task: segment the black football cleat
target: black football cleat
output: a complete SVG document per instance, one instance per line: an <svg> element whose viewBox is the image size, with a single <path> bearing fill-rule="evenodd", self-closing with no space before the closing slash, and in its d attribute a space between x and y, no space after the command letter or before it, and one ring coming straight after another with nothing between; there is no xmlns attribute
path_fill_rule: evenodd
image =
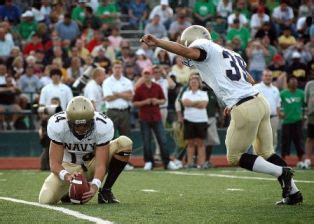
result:
<svg viewBox="0 0 314 224"><path fill-rule="evenodd" d="M299 191L295 193L286 197L287 198L284 198L280 201L277 202L276 205L297 205L302 203L303 201L303 197L301 192Z"/></svg>
<svg viewBox="0 0 314 224"><path fill-rule="evenodd" d="M278 176L278 180L281 186L282 190L282 197L285 198L288 196L291 190L291 180L293 176L294 172L291 168L287 167L283 167L282 174L279 178Z"/></svg>
<svg viewBox="0 0 314 224"><path fill-rule="evenodd" d="M111 191L112 190L106 190L102 189L104 190L100 190L98 194L98 203L101 204L107 204L116 203L120 203L120 201L116 199Z"/></svg>

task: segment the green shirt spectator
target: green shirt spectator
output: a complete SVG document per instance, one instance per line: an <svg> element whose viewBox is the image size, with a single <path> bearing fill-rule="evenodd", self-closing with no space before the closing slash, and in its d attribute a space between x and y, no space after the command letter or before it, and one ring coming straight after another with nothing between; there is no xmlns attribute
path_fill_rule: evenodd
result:
<svg viewBox="0 0 314 224"><path fill-rule="evenodd" d="M34 18L32 17L30 18L26 18L18 25L17 30L21 36L23 40L30 40L33 34L35 34L37 31L37 27L38 25L36 21L32 19Z"/></svg>
<svg viewBox="0 0 314 224"><path fill-rule="evenodd" d="M118 11L116 6L115 3L110 3L110 1L108 0L103 0L102 4L98 6L97 10L96 11L96 16L97 16L102 19L100 20L104 23L113 23L115 22L115 18Z"/></svg>
<svg viewBox="0 0 314 224"><path fill-rule="evenodd" d="M286 90L281 91L280 96L281 97L283 113L284 113L283 124L289 124L294 123L303 119L303 112L304 94L303 90L297 89L294 90L294 91L290 89L286 89Z"/></svg>
<svg viewBox="0 0 314 224"><path fill-rule="evenodd" d="M234 37L238 37L240 39L241 43L241 49L245 49L247 46L248 42L250 39L250 34L249 30L245 27L241 27L239 26L239 22L236 18L235 20L235 24L234 22L233 27L228 30L227 35L227 41L230 42L232 41Z"/></svg>
<svg viewBox="0 0 314 224"><path fill-rule="evenodd" d="M72 20L76 21L79 25L82 25L83 22L85 17L85 5L86 1L84 0L80 0L78 1L79 5L75 7L72 11L71 16Z"/></svg>
<svg viewBox="0 0 314 224"><path fill-rule="evenodd" d="M203 17L204 17L208 15L214 16L216 12L215 8L212 2L207 0L197 0L194 5L193 13L196 13Z"/></svg>

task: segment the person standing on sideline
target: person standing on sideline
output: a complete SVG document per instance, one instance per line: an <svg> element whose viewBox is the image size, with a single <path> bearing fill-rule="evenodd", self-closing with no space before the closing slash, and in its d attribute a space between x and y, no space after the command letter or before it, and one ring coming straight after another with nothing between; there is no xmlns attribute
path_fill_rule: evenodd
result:
<svg viewBox="0 0 314 224"><path fill-rule="evenodd" d="M151 146L152 132L153 131L157 139L158 144L160 148L161 158L165 169L174 170L178 169L177 165L172 161L170 161L169 153L166 147L166 137L164 128L162 122L160 110L159 106L165 103L165 97L163 93L162 88L156 83L152 81L152 73L151 69L147 68L142 71L142 77L144 81L139 87L135 89L133 101L134 106L139 108L140 127L143 140L143 148L145 165L144 166L144 170L151 170L154 168L154 164L153 151Z"/></svg>
<svg viewBox="0 0 314 224"><path fill-rule="evenodd" d="M105 78L105 69L101 67L96 67L92 73L92 79L89 81L84 89L84 96L90 100L91 100L92 103L95 109L95 111L99 112L103 112L101 111L101 107L103 103L103 97L102 84Z"/></svg>
<svg viewBox="0 0 314 224"><path fill-rule="evenodd" d="M277 177L282 189L282 200L276 203L279 205L288 204L298 204L303 201L303 197L292 178L293 174L293 170L287 166L285 161L275 154L272 143L272 134L270 122L270 111L269 106L266 100L252 85L254 81L246 68L246 63L238 53L222 47L211 40L211 36L207 29L201 26L193 25L185 29L181 36L181 44L176 42L159 39L152 35L144 35L140 41L145 43L151 47L159 47L186 58L185 64L190 66L194 65L201 75L204 82L212 88L217 97L221 98L226 106L223 114L227 115L231 114L231 121L227 131L226 139L227 155L227 159L230 165L239 166L251 171L268 174ZM256 155L250 154L245 151L253 144Z"/></svg>
<svg viewBox="0 0 314 224"><path fill-rule="evenodd" d="M311 166L311 158L314 145L314 80L313 80L311 81L310 81L306 84L304 93L305 97L304 96L304 101L307 106L307 137L305 147L306 153L306 157L304 161L304 168L309 169Z"/></svg>
<svg viewBox="0 0 314 224"><path fill-rule="evenodd" d="M281 102L280 93L277 87L272 84L272 71L268 70L264 70L263 73L262 78L262 82L258 83L254 87L258 89L261 94L265 97L268 102L270 106L270 119L273 137L273 145L275 151L277 147L277 135L279 124L279 118L281 114L280 111Z"/></svg>
<svg viewBox="0 0 314 224"><path fill-rule="evenodd" d="M113 121L115 129L115 136L124 135L130 138L131 136L130 125L130 107L133 96L133 86L132 81L127 78L122 74L123 70L122 61L116 60L113 64L113 74L104 81L102 85L103 92L103 96L106 103L107 113L108 117ZM132 170L134 168L129 162L124 169L128 170Z"/></svg>
<svg viewBox="0 0 314 224"><path fill-rule="evenodd" d="M304 94L303 90L297 88L298 84L298 80L294 77L290 77L288 81L288 89L281 91L280 95L282 103L283 115L282 114L283 119L282 132L282 145L281 143L282 149L281 153L283 159L290 154L291 141L294 143L297 153L299 161L298 166L302 165L302 160L304 155L303 142L302 126L303 116Z"/></svg>

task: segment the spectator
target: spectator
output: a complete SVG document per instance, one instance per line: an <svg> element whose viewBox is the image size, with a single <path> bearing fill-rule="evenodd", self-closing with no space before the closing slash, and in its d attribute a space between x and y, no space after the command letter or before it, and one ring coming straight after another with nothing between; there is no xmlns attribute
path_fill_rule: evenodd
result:
<svg viewBox="0 0 314 224"><path fill-rule="evenodd" d="M22 92L22 93L26 94L27 98L28 98L28 102L32 103L37 94L42 86L42 85L38 77L34 75L34 68L32 65L28 65L26 68L26 73L21 76L17 83L17 85Z"/></svg>
<svg viewBox="0 0 314 224"><path fill-rule="evenodd" d="M289 27L289 31L290 29L294 35L295 33L295 27L293 24L294 14L292 8L289 6L288 5L286 0L281 0L280 3L280 5L278 7L274 8L272 15L272 19L276 28L277 36L287 27Z"/></svg>
<svg viewBox="0 0 314 224"><path fill-rule="evenodd" d="M183 11L179 11L177 15L176 21L173 21L170 26L169 31L170 39L176 41L176 37L177 33L181 33L184 29L192 25L189 21L187 21L186 15Z"/></svg>
<svg viewBox="0 0 314 224"><path fill-rule="evenodd" d="M86 6L85 9L84 14L85 12L84 18L82 24L83 22L83 28L87 29L85 28L89 26L93 29L98 29L102 26L102 22L100 18L95 15L94 16L93 10L90 6Z"/></svg>
<svg viewBox="0 0 314 224"><path fill-rule="evenodd" d="M227 18L232 12L233 11L232 6L232 1L228 0L220 0L218 4L217 5L216 13L220 16L226 20L227 20Z"/></svg>
<svg viewBox="0 0 314 224"><path fill-rule="evenodd" d="M261 94L264 95L270 106L270 121L272 129L273 143L274 148L276 151L277 145L277 136L279 125L279 118L280 114L281 102L280 94L278 88L272 85L272 71L268 70L264 70L263 72L262 81L254 86L254 87L258 89Z"/></svg>
<svg viewBox="0 0 314 224"><path fill-rule="evenodd" d="M299 19L300 17L304 17L313 16L314 10L313 1L311 0L304 0L300 7L299 7L298 11L298 15Z"/></svg>
<svg viewBox="0 0 314 224"><path fill-rule="evenodd" d="M269 36L265 35L262 39L261 42L264 47L269 53L269 54L265 56L266 65L269 66L273 58L277 53L278 51L276 47L272 45L271 45L270 41Z"/></svg>
<svg viewBox="0 0 314 224"><path fill-rule="evenodd" d="M291 142L293 142L295 146L297 153L299 162L303 160L304 151L302 143L303 139L302 129L303 111L304 97L304 93L301 89L297 89L298 83L297 78L291 77L288 82L288 89L284 90L280 93L282 103L282 107L283 113L280 115L283 117L282 134L281 155L284 160L290 153Z"/></svg>
<svg viewBox="0 0 314 224"><path fill-rule="evenodd" d="M85 13L86 4L86 0L77 0L78 4L77 6L72 9L71 16L72 20L75 21L81 28L83 25L83 23L85 19L86 14Z"/></svg>
<svg viewBox="0 0 314 224"><path fill-rule="evenodd" d="M50 14L52 10L51 11L50 1L48 0L41 0L41 4L40 11L45 17L47 25L48 24L50 23L49 18Z"/></svg>
<svg viewBox="0 0 314 224"><path fill-rule="evenodd" d="M135 90L135 94L133 100L134 106L139 108L139 112L140 126L142 136L143 144L144 159L145 163L144 170L152 170L154 166L153 150L152 150L150 142L152 137L151 132L152 131L154 132L157 138L158 145L160 146L161 155L163 164L165 169L174 170L179 169L171 160L170 162L169 153L166 147L166 138L164 129L162 124L160 111L159 106L165 102L165 98L160 86L152 81L152 73L150 69L144 69L142 73L142 79L145 79L144 83Z"/></svg>
<svg viewBox="0 0 314 224"><path fill-rule="evenodd" d="M172 67L171 72L175 75L177 82L181 84L182 85L187 84L189 79L190 73L190 68L188 66L184 66L183 61L182 63L182 58L181 58L178 56L177 55L174 59L175 63Z"/></svg>
<svg viewBox="0 0 314 224"><path fill-rule="evenodd" d="M0 27L0 59L2 59L6 60L10 55L10 53L14 46L14 43L12 39L6 38L6 34L5 29Z"/></svg>
<svg viewBox="0 0 314 224"><path fill-rule="evenodd" d="M94 70L93 71L91 77L92 78L87 84L84 89L84 96L89 99L90 99L93 104L95 111L99 112L103 112L102 108L103 102L103 95L102 84L105 79L105 71L103 68L99 67L98 67Z"/></svg>
<svg viewBox="0 0 314 224"><path fill-rule="evenodd" d="M5 0L5 4L0 6L0 19L1 21L5 21L6 20L15 25L19 23L20 19L21 13L19 9L13 2L13 0Z"/></svg>
<svg viewBox="0 0 314 224"><path fill-rule="evenodd" d="M120 49L120 46L121 42L123 39L121 35L120 34L120 29L117 27L113 27L111 33L111 34L108 38L110 42L110 44L115 50L117 53Z"/></svg>
<svg viewBox="0 0 314 224"><path fill-rule="evenodd" d="M146 68L148 68L152 66L152 62L146 55L145 51L142 49L138 49L140 50L137 50L136 54L137 58L136 63L139 67L142 70Z"/></svg>
<svg viewBox="0 0 314 224"><path fill-rule="evenodd" d="M305 91L304 92L305 98L304 98L307 109L307 135L305 147L306 153L306 157L304 161L305 168L310 168L311 166L311 158L314 145L314 80L312 80L307 83L305 87Z"/></svg>
<svg viewBox="0 0 314 224"><path fill-rule="evenodd" d="M172 64L172 59L168 51L163 50L165 49L160 48L156 48L154 54L154 64L161 64L171 66Z"/></svg>
<svg viewBox="0 0 314 224"><path fill-rule="evenodd" d="M250 35L249 30L245 27L240 27L240 23L238 19L234 19L234 21L232 27L228 30L226 38L228 42L233 41L231 40L235 37L237 37L240 39L241 43L241 49L246 49L248 42L250 39Z"/></svg>
<svg viewBox="0 0 314 224"><path fill-rule="evenodd" d="M130 2L128 12L130 25L136 28L143 29L146 23L146 22L148 15L148 7L145 1L146 0L134 0Z"/></svg>
<svg viewBox="0 0 314 224"><path fill-rule="evenodd" d="M307 72L307 68L305 64L300 61L300 58L301 56L299 52L295 51L292 55L292 60L293 60L292 64L288 67L288 73L289 77L293 77L298 80L298 88L300 89L304 89L305 86L308 79Z"/></svg>
<svg viewBox="0 0 314 224"><path fill-rule="evenodd" d="M167 31L164 25L160 23L160 17L159 15L155 15L152 19L150 23L148 23L145 27L144 33L146 34L150 34L154 35L159 38L162 38L167 37Z"/></svg>
<svg viewBox="0 0 314 224"><path fill-rule="evenodd" d="M35 21L38 23L45 22L45 14L42 14L44 13L40 11L41 5L42 4L38 1L32 3L31 12L33 13Z"/></svg>
<svg viewBox="0 0 314 224"><path fill-rule="evenodd" d="M241 14L241 13L240 9L236 9L234 13L230 14L227 19L229 27L232 27L233 24L235 19L238 19L240 24L240 27L244 26L248 26L248 20L244 14Z"/></svg>
<svg viewBox="0 0 314 224"><path fill-rule="evenodd" d="M98 6L95 14L100 18L102 23L105 24L109 24L113 25L117 23L118 23L119 14L115 3L112 3L111 0L100 0L101 4Z"/></svg>
<svg viewBox="0 0 314 224"><path fill-rule="evenodd" d="M26 55L30 55L28 54L33 53L37 50L44 50L44 49L40 36L38 34L34 34L31 38L31 41L27 43L26 44L24 47L23 54Z"/></svg>
<svg viewBox="0 0 314 224"><path fill-rule="evenodd" d="M56 26L56 30L58 33L58 34L62 41L63 40L68 39L66 40L74 41L79 37L80 33L79 28L76 22L71 20L71 15L68 13L67 12L64 16L64 17L63 21L58 22Z"/></svg>
<svg viewBox="0 0 314 224"><path fill-rule="evenodd" d="M283 57L279 54L279 53L275 55L272 60L272 64L268 66L268 68L271 72L272 70L272 77L273 85L277 87L280 90L287 88L287 78L286 69Z"/></svg>
<svg viewBox="0 0 314 224"><path fill-rule="evenodd" d="M20 78L20 77L24 72L24 63L25 65L24 58L21 56L19 56L15 58L12 63L12 72L11 70L13 77L13 81L14 79L16 80Z"/></svg>
<svg viewBox="0 0 314 224"><path fill-rule="evenodd" d="M22 19L22 20L17 27L17 29L23 41L27 41L31 39L32 35L33 35L37 32L37 28L38 24L37 23L34 19L34 15L31 11L27 11L21 15Z"/></svg>
<svg viewBox="0 0 314 224"><path fill-rule="evenodd" d="M66 84L70 85L74 84L72 83L83 74L83 68L81 64L81 59L78 57L72 57L71 59L71 63L69 68L68 68L66 72L67 74L67 79Z"/></svg>
<svg viewBox="0 0 314 224"><path fill-rule="evenodd" d="M271 22L264 22L261 28L257 30L256 35L255 33L255 38L259 38L260 39L264 37L264 36L268 36L272 45L277 45L278 40L277 39L277 35L275 29L273 29L270 23Z"/></svg>
<svg viewBox="0 0 314 224"><path fill-rule="evenodd" d="M105 56L111 60L111 62L115 61L116 59L115 52L114 48L110 45L110 41L109 41L108 37L104 37L101 44L94 47L93 51L91 52L92 56L96 57L98 52L101 48L105 53Z"/></svg>
<svg viewBox="0 0 314 224"><path fill-rule="evenodd" d="M257 9L257 12L252 15L250 23L251 31L251 36L255 36L255 35L259 29L261 29L264 23L267 22L267 23L270 22L270 18L269 15L265 14L265 8L263 6L259 6Z"/></svg>
<svg viewBox="0 0 314 224"><path fill-rule="evenodd" d="M155 15L159 15L160 17L160 22L164 25L166 29L169 29L169 27L171 23L173 15L173 10L169 5L169 0L160 0L160 5L155 6L150 13L149 17L150 21Z"/></svg>
<svg viewBox="0 0 314 224"><path fill-rule="evenodd" d="M20 92L20 91L15 85L15 84L14 80L12 76L6 76L6 83L0 86L0 111L3 112L7 112L12 113L12 115L4 116L0 114L0 121L2 122L2 126L4 129L13 130L15 129L15 124L20 117L19 112L21 112L21 108L17 103L17 99Z"/></svg>
<svg viewBox="0 0 314 224"><path fill-rule="evenodd" d="M78 56L84 60L86 60L86 59L90 53L89 52L85 47L83 41L79 39L77 39L75 43L75 47L77 50ZM70 55L73 56L73 54Z"/></svg>
<svg viewBox="0 0 314 224"><path fill-rule="evenodd" d="M246 51L249 63L249 71L252 76L256 82L262 81L261 80L263 70L266 68L266 62L265 57L269 55L269 53L267 49L258 41L252 41L248 46L247 50Z"/></svg>
<svg viewBox="0 0 314 224"><path fill-rule="evenodd" d="M213 17L214 17L216 13L216 9L212 1L204 0L199 0L194 3L193 11L193 15L194 23L200 25L205 26L207 22L208 21Z"/></svg>
<svg viewBox="0 0 314 224"><path fill-rule="evenodd" d="M86 49L88 49L90 53L91 52L92 52L96 46L101 45L103 37L103 35L100 31L96 31L96 29L93 35L93 37L88 37L87 33L86 32L85 36L83 32L84 37L81 39L85 39L86 43Z"/></svg>
<svg viewBox="0 0 314 224"><path fill-rule="evenodd" d="M291 35L291 31L289 26L285 26L283 31L283 35L279 36L278 41L280 48L283 50L287 49L287 48L296 44L296 40L294 36Z"/></svg>
<svg viewBox="0 0 314 224"><path fill-rule="evenodd" d="M73 97L73 95L71 89L66 85L61 82L62 73L60 69L52 69L50 72L50 76L52 80L52 83L47 85L43 87L40 94L39 103L42 106L46 106L51 105L51 99L55 97L59 98L61 102L60 104L62 108L62 110L65 110L67 105L69 102Z"/></svg>
<svg viewBox="0 0 314 224"><path fill-rule="evenodd" d="M195 154L195 147L197 150L197 168L203 168L205 161L205 148L204 141L206 137L207 130L208 124L208 118L206 109L208 102L208 96L205 92L200 89L202 84L200 77L197 78L193 76L189 80L189 90L185 91L182 96L182 102L185 108L184 111L184 139L187 140L187 167L190 168L194 167L194 163L193 158Z"/></svg>
<svg viewBox="0 0 314 224"><path fill-rule="evenodd" d="M288 62L287 65L291 65L292 61L292 56L294 52L298 52L300 55L300 62L305 63L303 64L308 64L308 62L312 60L312 55L310 51L310 49L308 49L305 47L303 38L298 38L296 44L292 45L286 50L285 49L284 56L285 60Z"/></svg>

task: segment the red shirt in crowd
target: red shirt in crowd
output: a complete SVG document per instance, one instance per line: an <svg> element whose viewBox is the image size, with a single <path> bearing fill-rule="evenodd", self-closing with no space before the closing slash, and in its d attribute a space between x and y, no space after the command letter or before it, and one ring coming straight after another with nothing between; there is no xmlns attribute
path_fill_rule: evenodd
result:
<svg viewBox="0 0 314 224"><path fill-rule="evenodd" d="M23 52L24 55L29 55L31 51L35 51L34 52L37 50L44 50L44 48L42 44L43 43L37 43L36 45L32 43L29 43L25 45Z"/></svg>
<svg viewBox="0 0 314 224"><path fill-rule="evenodd" d="M142 101L149 98L165 99L162 89L159 85L153 82L151 86L152 87L149 87L144 83L135 90L135 94L133 99L133 103L135 101ZM139 116L140 120L149 122L152 121L161 121L161 115L159 107L159 105L147 105L139 107Z"/></svg>

